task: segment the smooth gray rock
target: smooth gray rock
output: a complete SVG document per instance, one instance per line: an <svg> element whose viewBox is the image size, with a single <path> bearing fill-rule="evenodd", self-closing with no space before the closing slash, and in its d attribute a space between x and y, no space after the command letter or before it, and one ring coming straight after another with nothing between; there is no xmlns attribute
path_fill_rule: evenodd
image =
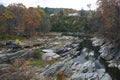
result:
<svg viewBox="0 0 120 80"><path fill-rule="evenodd" d="M53 53L54 51L50 49L43 49L42 51L45 53Z"/></svg>
<svg viewBox="0 0 120 80"><path fill-rule="evenodd" d="M107 74L106 74L99 80L112 80L112 78Z"/></svg>
<svg viewBox="0 0 120 80"><path fill-rule="evenodd" d="M98 80L98 76L97 78L98 74L96 73L75 73L71 76L70 80Z"/></svg>
<svg viewBox="0 0 120 80"><path fill-rule="evenodd" d="M10 61L12 61L19 57L20 58L31 58L33 55L34 50L30 49L24 49L26 50L22 50L12 53L0 54L0 63L1 63L5 62L9 60Z"/></svg>
<svg viewBox="0 0 120 80"><path fill-rule="evenodd" d="M113 57L114 54L110 52L110 48L107 46L103 45L100 50L99 52L101 52L100 57L106 60L111 60L114 56Z"/></svg>
<svg viewBox="0 0 120 80"><path fill-rule="evenodd" d="M120 71L120 65L119 63L118 68Z"/></svg>
<svg viewBox="0 0 120 80"><path fill-rule="evenodd" d="M56 59L60 57L61 56L55 53L54 54L54 50L48 49L43 49L42 52L43 50L42 58L43 60L50 61L54 59Z"/></svg>
<svg viewBox="0 0 120 80"><path fill-rule="evenodd" d="M48 53L43 53L42 55L42 59L48 61L52 61L50 60L56 59L60 57L61 56L55 53L50 53L52 52Z"/></svg>
<svg viewBox="0 0 120 80"><path fill-rule="evenodd" d="M60 62L58 63L57 63L53 65L47 70L42 73L44 76L54 76L57 71L62 67L63 67L64 63Z"/></svg>
<svg viewBox="0 0 120 80"><path fill-rule="evenodd" d="M99 39L95 37L93 38L91 38L92 44L94 46L101 46L104 42L104 40L103 39Z"/></svg>

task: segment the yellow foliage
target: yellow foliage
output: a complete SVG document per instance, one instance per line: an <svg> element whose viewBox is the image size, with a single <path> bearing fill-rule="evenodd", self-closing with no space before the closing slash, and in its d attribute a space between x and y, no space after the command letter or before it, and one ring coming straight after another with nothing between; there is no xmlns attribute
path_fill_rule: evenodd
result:
<svg viewBox="0 0 120 80"><path fill-rule="evenodd" d="M16 39L15 42L21 44L22 42L18 39Z"/></svg>

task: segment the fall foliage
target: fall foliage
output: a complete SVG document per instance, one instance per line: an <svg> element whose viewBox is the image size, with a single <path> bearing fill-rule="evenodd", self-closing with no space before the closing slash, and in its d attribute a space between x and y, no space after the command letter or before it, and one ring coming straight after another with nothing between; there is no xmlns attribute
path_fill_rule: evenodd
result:
<svg viewBox="0 0 120 80"><path fill-rule="evenodd" d="M113 42L118 44L119 43L120 45L120 0L98 0L98 6L99 6L97 10L99 13L99 18L104 21L103 25L104 23L104 33L103 31L104 34L103 35L108 39Z"/></svg>
<svg viewBox="0 0 120 80"><path fill-rule="evenodd" d="M93 31L93 33L95 32L99 32L106 38L112 42L116 43L116 42L120 44L120 0L99 0L97 1L98 7L97 11L92 11L91 9L87 11L83 10L79 11L72 9L66 9L58 8L60 9L54 8L41 8L39 5L37 8L31 7L27 8L22 4L21 3L17 4L10 4L9 6L5 7L2 5L0 5L0 31L1 29L0 36L1 34L0 38L4 38L5 36L12 35L34 35L38 33L38 31L41 32L49 32L51 29L51 31L66 32L84 32L84 33ZM90 4L86 5L90 8L91 5ZM72 16L70 15L75 15L78 14L77 16Z"/></svg>
<svg viewBox="0 0 120 80"><path fill-rule="evenodd" d="M45 15L43 10L40 7L36 8L31 7L27 8L22 4L21 3L17 4L13 3L14 4L11 4L6 7L5 7L2 5L0 5L0 31L1 29L0 35L1 35L0 37L3 38L8 35L12 36L13 35L29 35L27 34L31 35L36 34L36 28L37 30L40 26L43 19Z"/></svg>

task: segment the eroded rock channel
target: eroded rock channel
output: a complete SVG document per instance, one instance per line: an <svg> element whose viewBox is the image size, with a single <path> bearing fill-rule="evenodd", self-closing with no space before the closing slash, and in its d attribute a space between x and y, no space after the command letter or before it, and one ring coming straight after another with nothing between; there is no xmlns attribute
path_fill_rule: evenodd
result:
<svg viewBox="0 0 120 80"><path fill-rule="evenodd" d="M53 39L45 39L48 40L44 43L46 43L44 46L40 44L38 46L39 41L35 42L38 48L40 48L43 52L42 59L48 61L55 60L59 58L61 60L50 65L46 65L46 66L39 69L40 68L37 68L36 77L39 80L63 80L61 79L70 80L120 80L120 70L119 68L120 64L112 62L113 60L112 61L110 59L108 62L104 60L104 59L100 57L103 56L101 57L105 56L101 53L104 51L102 47L100 47L104 45L104 42L97 40L99 39L88 37L81 37L83 38L68 36L61 36L61 39L59 36L59 38L57 37ZM29 48L15 52L11 54L16 55L21 52L21 56L21 57L24 56L29 55L29 57L34 53L34 49L29 46ZM4 63L5 62L6 56L1 56L3 57L0 57L2 64L2 59ZM8 55L7 56L11 57L8 59L12 60L14 58ZM56 41L60 41L61 40L64 42L62 43ZM115 63L116 65L116 67L109 67L111 66L115 66ZM5 55L3 54L1 53L1 55ZM24 51L22 52L20 51ZM111 62L110 64L110 60Z"/></svg>

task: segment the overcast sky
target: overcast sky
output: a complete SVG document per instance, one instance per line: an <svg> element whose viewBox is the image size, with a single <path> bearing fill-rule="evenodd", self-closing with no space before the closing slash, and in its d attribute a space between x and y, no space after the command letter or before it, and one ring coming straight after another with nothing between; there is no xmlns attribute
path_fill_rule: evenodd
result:
<svg viewBox="0 0 120 80"><path fill-rule="evenodd" d="M84 9L88 9L87 4L93 4L91 5L91 9L93 9L93 11L96 7L96 1L98 0L0 0L0 4L4 4L6 6L11 3L22 3L27 7L37 7L37 5L40 5L41 7L45 7L60 8L71 8L79 10L82 8Z"/></svg>

